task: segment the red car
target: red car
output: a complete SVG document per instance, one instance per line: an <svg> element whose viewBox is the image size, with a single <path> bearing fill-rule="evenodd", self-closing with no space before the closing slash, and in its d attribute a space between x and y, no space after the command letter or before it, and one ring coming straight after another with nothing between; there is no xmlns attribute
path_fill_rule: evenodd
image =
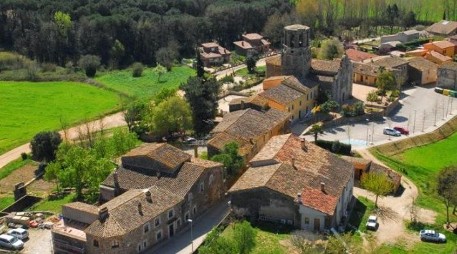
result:
<svg viewBox="0 0 457 254"><path fill-rule="evenodd" d="M393 129L397 130L399 132L404 135L409 135L409 130L405 128L401 127L394 127Z"/></svg>

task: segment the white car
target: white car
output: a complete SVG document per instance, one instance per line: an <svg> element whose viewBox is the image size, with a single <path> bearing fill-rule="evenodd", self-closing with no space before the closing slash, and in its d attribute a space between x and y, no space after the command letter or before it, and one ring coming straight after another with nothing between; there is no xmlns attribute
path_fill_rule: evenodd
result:
<svg viewBox="0 0 457 254"><path fill-rule="evenodd" d="M366 224L366 228L372 230L377 230L378 225L377 221L377 217L373 215L371 215L371 217L370 215Z"/></svg>
<svg viewBox="0 0 457 254"><path fill-rule="evenodd" d="M22 228L15 228L17 229L12 229L7 232L8 235L11 235L16 237L21 240L27 239L29 236L29 234L27 230Z"/></svg>
<svg viewBox="0 0 457 254"><path fill-rule="evenodd" d="M436 232L435 230L421 230L419 234L422 241L426 241L441 242L446 242L446 237L444 234Z"/></svg>
<svg viewBox="0 0 457 254"><path fill-rule="evenodd" d="M16 249L14 250L22 249L24 245L24 243L16 237L11 235L3 234L1 235L0 236L0 246L10 249Z"/></svg>
<svg viewBox="0 0 457 254"><path fill-rule="evenodd" d="M401 136L401 133L398 131L392 128L389 128L387 127L383 129L383 134L393 136Z"/></svg>

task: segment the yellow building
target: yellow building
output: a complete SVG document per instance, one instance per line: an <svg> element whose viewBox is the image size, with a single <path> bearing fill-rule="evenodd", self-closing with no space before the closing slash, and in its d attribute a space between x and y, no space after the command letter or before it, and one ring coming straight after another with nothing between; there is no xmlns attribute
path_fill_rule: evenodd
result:
<svg viewBox="0 0 457 254"><path fill-rule="evenodd" d="M266 99L269 107L291 114L291 121L305 118L310 112L315 105L315 101L318 92L316 83L308 84L302 84L298 79L293 76L274 76L276 77L271 77L265 80L263 84L264 91L259 96Z"/></svg>
<svg viewBox="0 0 457 254"><path fill-rule="evenodd" d="M435 51L441 54L442 55L452 58L454 57L455 52L455 45L452 43L448 41L437 41L433 42L427 43L423 45L425 50L431 51Z"/></svg>

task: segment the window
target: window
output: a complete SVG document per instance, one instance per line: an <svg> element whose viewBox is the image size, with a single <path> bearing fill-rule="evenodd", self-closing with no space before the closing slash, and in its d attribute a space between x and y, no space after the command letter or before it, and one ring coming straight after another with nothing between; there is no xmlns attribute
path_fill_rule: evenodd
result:
<svg viewBox="0 0 457 254"><path fill-rule="evenodd" d="M209 178L209 185L211 185L214 180L214 177L212 173Z"/></svg>
<svg viewBox="0 0 457 254"><path fill-rule="evenodd" d="M162 240L162 230L160 230L156 232L156 239L158 242L161 238Z"/></svg>
<svg viewBox="0 0 457 254"><path fill-rule="evenodd" d="M94 238L93 243L94 248L95 247L99 247L99 243L97 239L96 241Z"/></svg>
<svg viewBox="0 0 457 254"><path fill-rule="evenodd" d="M204 190L204 182L201 182L200 185L200 192L203 192Z"/></svg>
<svg viewBox="0 0 457 254"><path fill-rule="evenodd" d="M120 246L119 241L115 240L114 240L112 244L112 248L118 248Z"/></svg>
<svg viewBox="0 0 457 254"><path fill-rule="evenodd" d="M185 216L185 221L189 221L188 220L190 217L190 212L188 211L186 212L184 218Z"/></svg>
<svg viewBox="0 0 457 254"><path fill-rule="evenodd" d="M197 207L195 205L193 208L193 214L195 215L197 211Z"/></svg>
<svg viewBox="0 0 457 254"><path fill-rule="evenodd" d="M193 199L193 195L194 194L190 193L188 195L188 202L191 202ZM211 178L210 177L210 179L211 179Z"/></svg>
<svg viewBox="0 0 457 254"><path fill-rule="evenodd" d="M308 225L309 223L309 218L307 217L305 217L305 224Z"/></svg>
<svg viewBox="0 0 457 254"><path fill-rule="evenodd" d="M155 227L158 227L160 224L160 217L159 217L155 219Z"/></svg>
<svg viewBox="0 0 457 254"><path fill-rule="evenodd" d="M145 249L147 246L147 240L144 240L143 243L143 248Z"/></svg>
<svg viewBox="0 0 457 254"><path fill-rule="evenodd" d="M173 217L174 215L174 211L172 208L170 211L169 209L168 216L169 219Z"/></svg>
<svg viewBox="0 0 457 254"><path fill-rule="evenodd" d="M149 232L150 228L150 224L148 223L144 225L144 233L145 233Z"/></svg>

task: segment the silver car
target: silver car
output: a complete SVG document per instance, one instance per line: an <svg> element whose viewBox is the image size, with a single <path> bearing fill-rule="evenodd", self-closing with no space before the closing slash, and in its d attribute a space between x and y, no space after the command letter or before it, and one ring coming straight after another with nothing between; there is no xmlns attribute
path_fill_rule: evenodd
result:
<svg viewBox="0 0 457 254"><path fill-rule="evenodd" d="M372 230L377 230L378 225L377 218L376 216L372 215L371 216L370 215L366 224L366 228Z"/></svg>
<svg viewBox="0 0 457 254"><path fill-rule="evenodd" d="M422 241L442 242L446 242L446 237L444 234L436 232L435 230L421 230L419 235Z"/></svg>
<svg viewBox="0 0 457 254"><path fill-rule="evenodd" d="M26 229L20 228L15 228L17 229L12 229L7 232L8 235L11 235L16 237L21 240L27 239L29 236L28 231Z"/></svg>
<svg viewBox="0 0 457 254"><path fill-rule="evenodd" d="M22 249L24 245L24 243L16 237L11 235L3 234L1 235L0 236L0 246L10 249L16 249L14 250Z"/></svg>
<svg viewBox="0 0 457 254"><path fill-rule="evenodd" d="M401 133L398 131L392 128L387 128L387 127L383 129L383 134L393 136L401 136Z"/></svg>

